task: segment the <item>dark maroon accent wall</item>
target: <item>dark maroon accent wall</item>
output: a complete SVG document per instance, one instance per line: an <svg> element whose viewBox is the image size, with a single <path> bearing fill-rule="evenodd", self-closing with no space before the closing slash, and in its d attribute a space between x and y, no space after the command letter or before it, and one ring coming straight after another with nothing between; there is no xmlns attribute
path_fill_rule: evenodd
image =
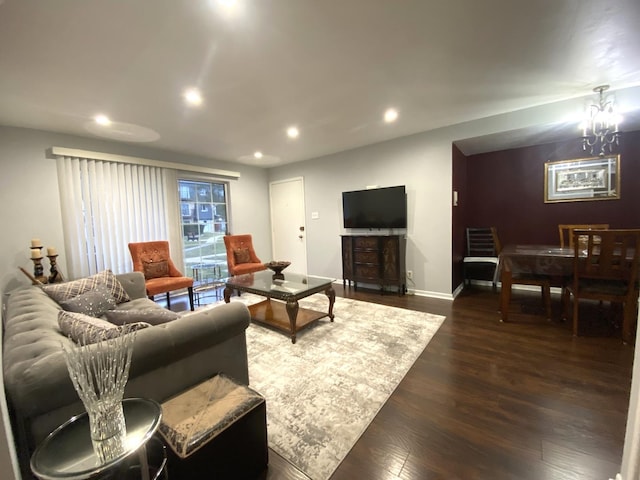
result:
<svg viewBox="0 0 640 480"><path fill-rule="evenodd" d="M468 226L496 226L502 244L517 243L559 244L558 223L609 223L612 228L625 228L640 227L640 131L623 134L620 147L620 163L621 191L619 200L549 203L544 203L544 162L585 157L578 141L562 142L469 156L467 163L466 219Z"/></svg>
<svg viewBox="0 0 640 480"><path fill-rule="evenodd" d="M474 155L466 157L454 147L453 160L453 189L459 188L459 207L454 207L453 226L453 289L461 283L459 240L464 241L464 229L469 226L496 226L502 245L513 243L527 244L559 244L558 223L608 223L613 228L640 228L640 131L623 133L619 145L621 187L619 200L549 203L544 203L544 162L589 157L582 150L578 140L568 141Z"/></svg>

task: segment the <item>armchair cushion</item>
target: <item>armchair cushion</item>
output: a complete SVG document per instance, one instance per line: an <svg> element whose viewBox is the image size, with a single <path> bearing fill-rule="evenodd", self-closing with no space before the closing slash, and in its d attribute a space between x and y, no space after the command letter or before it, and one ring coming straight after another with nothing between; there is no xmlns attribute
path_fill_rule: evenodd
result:
<svg viewBox="0 0 640 480"><path fill-rule="evenodd" d="M146 286L147 295L151 296L167 292L184 288L188 288L193 286L193 278L189 277L177 277L170 276L166 277L160 277L146 280L145 284Z"/></svg>
<svg viewBox="0 0 640 480"><path fill-rule="evenodd" d="M250 253L248 248L239 248L234 250L235 263L238 264L251 263L252 261Z"/></svg>
<svg viewBox="0 0 640 480"><path fill-rule="evenodd" d="M143 262L143 267L145 279L149 279L156 278L165 277L169 276L169 268L168 263L165 259L160 261L147 261Z"/></svg>

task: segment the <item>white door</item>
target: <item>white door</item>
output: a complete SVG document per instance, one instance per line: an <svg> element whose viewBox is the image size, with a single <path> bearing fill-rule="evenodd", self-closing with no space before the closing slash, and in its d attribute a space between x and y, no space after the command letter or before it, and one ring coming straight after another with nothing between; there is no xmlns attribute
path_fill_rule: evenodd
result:
<svg viewBox="0 0 640 480"><path fill-rule="evenodd" d="M305 211L304 200L304 184L303 177L299 177L270 183L270 202L273 252L273 260L291 261L291 265L286 269L290 272L307 274Z"/></svg>

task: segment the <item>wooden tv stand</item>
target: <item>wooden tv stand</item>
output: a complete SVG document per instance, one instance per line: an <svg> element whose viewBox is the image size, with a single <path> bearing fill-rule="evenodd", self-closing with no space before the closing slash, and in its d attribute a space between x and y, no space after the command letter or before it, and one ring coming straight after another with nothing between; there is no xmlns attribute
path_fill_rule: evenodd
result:
<svg viewBox="0 0 640 480"><path fill-rule="evenodd" d="M343 287L348 283L350 288L352 282L356 291L358 282L380 285L383 294L386 286L396 286L399 294L403 295L406 291L406 267L405 263L406 241L405 235L341 235L342 247Z"/></svg>

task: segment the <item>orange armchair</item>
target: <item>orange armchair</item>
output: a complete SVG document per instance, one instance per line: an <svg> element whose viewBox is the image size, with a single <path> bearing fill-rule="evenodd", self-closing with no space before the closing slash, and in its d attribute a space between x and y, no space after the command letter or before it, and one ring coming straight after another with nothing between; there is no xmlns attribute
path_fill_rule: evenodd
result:
<svg viewBox="0 0 640 480"><path fill-rule="evenodd" d="M252 244L252 236L249 234L242 234L240 235L224 235L224 241L226 250L228 269L230 275L240 275L265 270L266 268L256 254Z"/></svg>
<svg viewBox="0 0 640 480"><path fill-rule="evenodd" d="M146 291L148 296L152 301L156 294L166 293L167 308L170 308L170 292L187 287L189 296L190 310L194 311L193 294L193 278L185 277L175 266L170 257L169 246L168 241L151 241L147 242L128 243L128 247L132 257L134 270L143 273L145 277Z"/></svg>

